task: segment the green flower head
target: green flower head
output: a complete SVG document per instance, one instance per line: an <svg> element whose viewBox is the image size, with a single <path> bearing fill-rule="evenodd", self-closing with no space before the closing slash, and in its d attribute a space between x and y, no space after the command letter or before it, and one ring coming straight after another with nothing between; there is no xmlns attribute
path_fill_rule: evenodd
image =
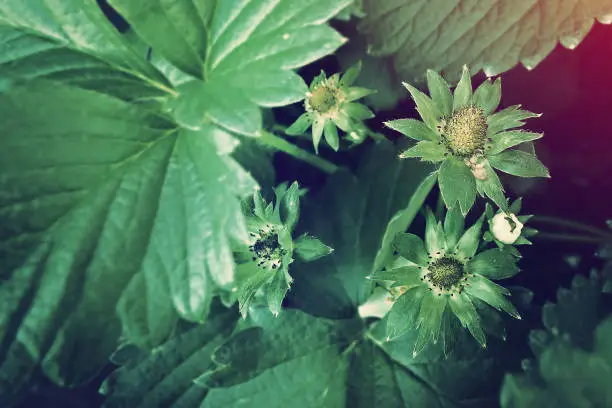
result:
<svg viewBox="0 0 612 408"><path fill-rule="evenodd" d="M312 135L314 148L317 153L319 144L323 135L327 142L336 152L339 148L339 142L338 127L346 133L348 139L354 143L361 143L369 132L362 122L375 116L366 106L355 101L374 92L369 89L351 86L359 74L362 65L358 63L346 71L342 76L335 74L329 77L323 72L313 80L306 95L304 104L306 112L299 117L285 132L290 135L302 135L312 124Z"/></svg>
<svg viewBox="0 0 612 408"><path fill-rule="evenodd" d="M448 211L443 224L436 220L431 210L427 208L425 242L415 235L407 233L398 235L393 245L401 258L388 269L369 276L375 281L392 282L390 294L396 299L387 317L387 339L392 340L415 328L419 331L412 354L417 355L429 342L437 343L440 338L445 339L453 338L452 328L457 320L484 348L486 344L485 332L505 336L500 331L500 316L493 310L503 311L520 320L518 312L507 298L510 294L508 290L492 281L512 277L519 271L516 265L518 259L509 252L496 248L478 252L484 218L484 214L468 229L464 231L464 220L458 209ZM449 319L452 324L446 324L444 319Z"/></svg>
<svg viewBox="0 0 612 408"><path fill-rule="evenodd" d="M289 188L286 184L279 185L275 190L276 202L267 204L258 190L254 193L252 203L246 207L246 219L249 239L234 252L237 264L236 285L235 290L242 315L246 317L249 308L255 298L259 296L265 297L270 310L275 316L280 312L282 302L293 280L289 273L289 266L294 260L294 256L303 261L313 261L334 251L317 239L304 234L293 241L292 234L299 216L299 198L305 193L295 181Z"/></svg>
<svg viewBox="0 0 612 408"><path fill-rule="evenodd" d="M503 187L494 169L519 177L549 177L548 169L532 153L517 149L520 145L541 138L543 134L522 131L517 129L523 125L525 119L541 116L521 109L518 104L495 113L501 98L501 82L500 77L492 83L488 78L473 93L469 69L464 66L462 77L452 94L449 85L438 73L428 69L427 78L430 97L409 84L403 83L414 99L422 120L402 119L386 122L387 126L419 142L400 155L401 158L420 157L423 161L442 162L437 175L442 196L447 207L451 208L458 204L463 215L467 214L476 199L476 193L488 197L504 211L508 209Z"/></svg>
<svg viewBox="0 0 612 408"><path fill-rule="evenodd" d="M518 245L530 245L533 243L527 238L537 234L538 230L524 226L533 215L519 215L522 205L522 200L520 197L508 206L508 211L499 210L495 213L490 205L487 203L485 212L488 220L489 230L484 233L483 240L487 242L495 242L499 248L505 248L513 252L518 256L520 256L513 246Z"/></svg>

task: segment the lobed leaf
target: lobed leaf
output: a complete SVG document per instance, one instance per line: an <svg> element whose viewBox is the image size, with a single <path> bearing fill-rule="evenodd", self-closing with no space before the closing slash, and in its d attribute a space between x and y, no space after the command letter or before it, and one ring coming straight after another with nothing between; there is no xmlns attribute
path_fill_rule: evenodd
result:
<svg viewBox="0 0 612 408"><path fill-rule="evenodd" d="M365 16L357 27L365 35L372 54L376 56L390 56L396 71L401 77L411 81L424 80L425 72L429 68L444 72L452 82L458 80L463 65L468 64L475 73L481 69L490 77L506 71L520 62L528 69L532 69L554 49L558 42L570 49L575 48L589 31L597 17L600 22L609 23L612 10L610 3L597 0L566 0L551 2L546 0L504 1L485 0L463 2L443 0L364 0Z"/></svg>

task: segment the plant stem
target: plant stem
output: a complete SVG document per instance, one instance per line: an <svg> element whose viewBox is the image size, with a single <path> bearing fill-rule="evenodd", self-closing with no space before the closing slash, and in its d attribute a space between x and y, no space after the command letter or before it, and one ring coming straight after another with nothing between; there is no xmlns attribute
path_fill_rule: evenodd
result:
<svg viewBox="0 0 612 408"><path fill-rule="evenodd" d="M529 222L537 222L561 226L578 230L589 233L595 235L604 239L608 239L612 240L612 234L598 228L585 224L578 222L555 217L550 216L546 216L536 215Z"/></svg>
<svg viewBox="0 0 612 408"><path fill-rule="evenodd" d="M260 140L267 145L290 155L311 165L329 174L335 173L339 168L338 166L322 158L307 152L270 132L262 131L261 133Z"/></svg>
<svg viewBox="0 0 612 408"><path fill-rule="evenodd" d="M604 240L602 238L584 235L571 234L555 233L541 232L536 235L530 238L531 239L535 240L539 239L563 242L587 243L594 244L601 244Z"/></svg>

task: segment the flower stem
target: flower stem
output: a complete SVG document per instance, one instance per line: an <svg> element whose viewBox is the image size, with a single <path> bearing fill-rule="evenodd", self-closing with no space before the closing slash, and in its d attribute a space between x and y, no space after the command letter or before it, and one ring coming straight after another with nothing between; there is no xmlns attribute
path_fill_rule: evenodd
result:
<svg viewBox="0 0 612 408"><path fill-rule="evenodd" d="M556 233L540 232L531 238L535 240L539 239L563 242L585 243L594 244L600 244L605 240L602 238L584 235L572 234Z"/></svg>
<svg viewBox="0 0 612 408"><path fill-rule="evenodd" d="M603 239L607 239L612 240L612 234L598 228L585 224L578 222L555 217L550 216L546 216L536 215L529 221L531 222L542 223L561 226L581 231L592 234L599 237L599 242Z"/></svg>
<svg viewBox="0 0 612 408"><path fill-rule="evenodd" d="M329 174L335 173L339 168L338 166L322 158L309 153L280 137L270 132L262 131L261 133L260 140L267 145L290 155L311 165Z"/></svg>

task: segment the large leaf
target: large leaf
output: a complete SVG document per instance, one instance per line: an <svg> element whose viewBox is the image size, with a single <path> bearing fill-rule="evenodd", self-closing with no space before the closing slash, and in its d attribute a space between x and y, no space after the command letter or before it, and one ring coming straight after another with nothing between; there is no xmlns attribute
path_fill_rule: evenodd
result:
<svg viewBox="0 0 612 408"><path fill-rule="evenodd" d="M374 146L364 158L356 176L344 171L334 175L316 198L305 209L302 216L302 225L307 225L310 233L335 249L332 255L310 263L292 265L292 274L295 279L295 286L290 294L299 305L313 313L326 315L349 310L364 302L369 294L370 284L365 278L373 271L376 257L379 265L383 263L391 251L391 243L395 234L406 230L436 179L431 177L421 184L431 173L432 167L422 162L398 160L395 148L389 143L384 142ZM332 295L325 303L321 301L320 296ZM344 296L338 293L344 291ZM324 310L327 305L331 308ZM416 198L412 199L416 191Z"/></svg>
<svg viewBox="0 0 612 408"><path fill-rule="evenodd" d="M0 159L0 248L3 306L0 312L0 393L16 390L39 363L47 375L59 384L74 384L90 378L106 360L121 333L121 324L114 311L118 305L127 333L134 333L137 341L147 344L159 342L168 336L180 314L189 320L200 321L206 317L214 287L232 282L233 260L229 245L231 239L246 239L246 230L238 198L253 191L256 183L228 155L237 144L230 135L211 125L196 131L178 130L169 122L117 99L90 91L39 81L24 85L14 85L0 95L3 142Z"/></svg>
<svg viewBox="0 0 612 408"><path fill-rule="evenodd" d="M0 3L0 69L5 77L20 78L42 78L51 79L113 94L126 99L133 99L162 95L167 91L167 84L163 77L142 58L135 54L101 12L95 2L85 2L77 0L38 0L34 1L8 0Z"/></svg>
<svg viewBox="0 0 612 408"><path fill-rule="evenodd" d="M443 72L453 81L458 80L463 65L468 64L474 73L482 68L489 77L506 71L520 62L529 69L534 67L553 50L558 42L570 49L575 48L592 27L595 18L599 18L601 22L609 23L612 6L609 2L598 0L478 0L364 0L364 10L366 14L359 28L367 37L373 55L384 55L392 57L396 71L404 81L424 82L427 68Z"/></svg>
<svg viewBox="0 0 612 408"><path fill-rule="evenodd" d="M275 319L266 314L256 319L256 331L249 329L236 334L225 342L216 352L214 358L219 364L218 369L208 373L199 381L214 386L204 401L203 407L227 406L239 401L250 407L293 405L302 408L328 407L332 408L351 407L380 407L413 406L435 407L491 406L492 398L496 398L495 388L487 389L495 380L490 375L494 358L472 348L468 357L441 359L435 352L417 359L410 358L412 348L400 343L394 350L373 334L365 334L359 320L331 321L310 316L296 310L287 310ZM302 326L305 330L296 332Z"/></svg>
<svg viewBox="0 0 612 408"><path fill-rule="evenodd" d="M591 407L608 406L612 405L612 392L609 385L609 376L612 371L612 317L609 304L601 293L606 280L592 272L590 279L580 276L575 277L570 289L560 289L557 293L557 304L549 303L544 306L542 315L545 330L535 330L530 333L529 342L535 357L535 361L526 361L523 365L525 373L515 373L507 374L503 384L500 400L502 407L523 407L527 408L544 406Z"/></svg>
<svg viewBox="0 0 612 408"><path fill-rule="evenodd" d="M180 89L176 100L169 105L180 123L191 128L205 122L208 118L229 129L248 135L256 135L262 125L257 106L283 106L303 99L308 91L305 83L292 69L300 67L331 53L346 41L324 22L351 3L351 0L310 0L297 3L291 0L262 0L246 1L234 0L180 1L156 0L152 1L112 0L111 4L131 23L135 31L148 43L177 67L195 79ZM216 107L205 115L199 107L210 108L212 103ZM193 111L188 117L184 115L185 108Z"/></svg>
<svg viewBox="0 0 612 408"><path fill-rule="evenodd" d="M214 367L211 357L212 353L231 332L239 315L231 310L218 309L204 325L195 325L158 348L153 352L131 350L134 356L129 356L119 369L112 373L104 382L100 390L107 398L103 406L105 408L118 408L122 407L137 408L186 408L199 406L207 392L206 388L194 384L193 380L207 370ZM130 351L130 345L115 352L116 359Z"/></svg>

